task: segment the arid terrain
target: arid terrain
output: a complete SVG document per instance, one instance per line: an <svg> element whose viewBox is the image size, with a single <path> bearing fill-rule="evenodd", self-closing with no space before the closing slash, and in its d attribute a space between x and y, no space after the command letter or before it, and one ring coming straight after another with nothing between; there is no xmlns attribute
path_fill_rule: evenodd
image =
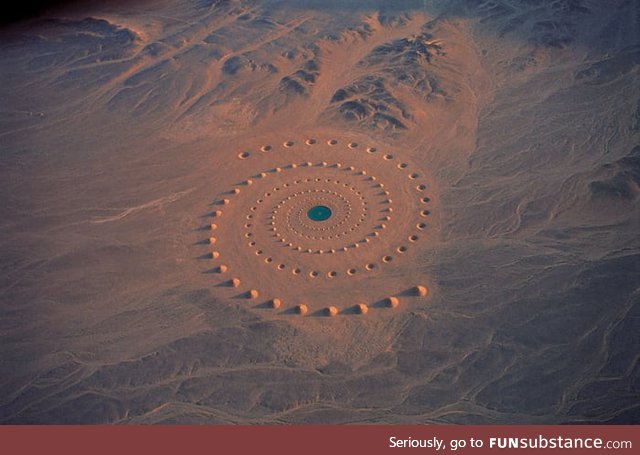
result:
<svg viewBox="0 0 640 455"><path fill-rule="evenodd" d="M360 0L146 0L78 2L0 27L0 424L95 424L464 423L494 424L640 423L640 3L635 0L479 0L371 1Z"/></svg>

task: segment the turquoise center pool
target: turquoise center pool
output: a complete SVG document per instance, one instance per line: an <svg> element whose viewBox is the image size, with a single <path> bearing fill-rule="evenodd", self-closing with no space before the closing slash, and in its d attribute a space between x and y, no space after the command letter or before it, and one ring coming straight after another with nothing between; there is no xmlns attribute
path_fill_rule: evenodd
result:
<svg viewBox="0 0 640 455"><path fill-rule="evenodd" d="M309 209L307 213L308 218L312 220L317 222L324 221L328 219L332 216L332 212L330 208L326 206L321 205L317 205Z"/></svg>

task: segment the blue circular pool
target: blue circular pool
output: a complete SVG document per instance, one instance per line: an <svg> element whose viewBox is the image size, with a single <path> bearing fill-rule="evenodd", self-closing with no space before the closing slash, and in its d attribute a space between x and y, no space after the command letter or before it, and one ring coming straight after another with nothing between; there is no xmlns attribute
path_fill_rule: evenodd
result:
<svg viewBox="0 0 640 455"><path fill-rule="evenodd" d="M326 206L321 205L317 205L309 209L307 213L308 218L312 220L317 222L324 221L330 218L332 214L332 212L330 208Z"/></svg>

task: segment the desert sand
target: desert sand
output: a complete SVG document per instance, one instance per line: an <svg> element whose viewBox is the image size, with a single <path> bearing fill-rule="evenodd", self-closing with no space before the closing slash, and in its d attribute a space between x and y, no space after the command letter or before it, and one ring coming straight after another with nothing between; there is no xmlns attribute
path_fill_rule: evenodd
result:
<svg viewBox="0 0 640 455"><path fill-rule="evenodd" d="M88 2L46 11L42 16L7 24L0 31L0 423L239 424L320 423L640 423L640 82L640 4L625 0L363 1L154 1Z"/></svg>

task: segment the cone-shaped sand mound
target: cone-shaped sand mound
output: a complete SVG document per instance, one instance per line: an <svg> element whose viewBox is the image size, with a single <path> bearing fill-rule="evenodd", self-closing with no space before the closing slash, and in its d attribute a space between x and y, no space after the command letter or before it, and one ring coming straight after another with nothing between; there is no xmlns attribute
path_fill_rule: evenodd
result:
<svg viewBox="0 0 640 455"><path fill-rule="evenodd" d="M420 251L426 251L435 234L434 197L426 171L403 157L402 151L379 145L369 145L360 140L304 138L257 144L228 157L229 174L237 178L225 188L219 188L207 229L216 233L206 241L217 248L209 254L214 262L225 261L214 269L221 273L231 270L237 275L228 282L232 288L241 288L248 299L266 298L258 308L275 310L264 315L319 314L334 316L374 313L392 314L424 303L415 297L427 297L427 286L414 283L429 280L412 266ZM294 302L304 298L305 303L287 308L282 302ZM401 305L398 297L384 297L390 295L403 295L406 302Z"/></svg>

